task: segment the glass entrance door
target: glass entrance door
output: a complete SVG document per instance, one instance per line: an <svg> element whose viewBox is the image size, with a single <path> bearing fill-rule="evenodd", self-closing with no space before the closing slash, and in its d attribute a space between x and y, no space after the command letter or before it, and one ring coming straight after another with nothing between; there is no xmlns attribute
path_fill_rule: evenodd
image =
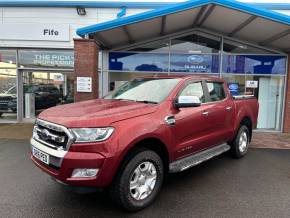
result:
<svg viewBox="0 0 290 218"><path fill-rule="evenodd" d="M73 73L65 72L46 72L26 71L22 73L23 87L23 117L26 119L32 119L36 117L39 113L48 108L56 106L62 104L73 103L73 90L74 78Z"/></svg>
<svg viewBox="0 0 290 218"><path fill-rule="evenodd" d="M258 124L258 128L263 129L272 129L274 130L279 129L280 123L281 108L282 98L282 91L283 91L280 79L279 78L261 77L259 79L259 92L258 96L259 102L259 111Z"/></svg>

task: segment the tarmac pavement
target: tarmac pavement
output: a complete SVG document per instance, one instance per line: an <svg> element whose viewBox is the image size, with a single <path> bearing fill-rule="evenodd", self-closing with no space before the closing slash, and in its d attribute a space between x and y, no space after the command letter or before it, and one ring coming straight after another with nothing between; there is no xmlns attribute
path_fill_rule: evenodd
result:
<svg viewBox="0 0 290 218"><path fill-rule="evenodd" d="M226 153L207 162L181 173L169 175L166 179L162 190L156 201L148 208L140 212L131 214L121 211L113 205L105 191L91 194L77 194L70 191L57 184L39 169L33 165L29 158L29 140L0 139L0 217L104 217L142 217L146 218L179 217L252 217L285 217L290 218L290 150L255 149L251 148L247 156L239 160L233 159Z"/></svg>

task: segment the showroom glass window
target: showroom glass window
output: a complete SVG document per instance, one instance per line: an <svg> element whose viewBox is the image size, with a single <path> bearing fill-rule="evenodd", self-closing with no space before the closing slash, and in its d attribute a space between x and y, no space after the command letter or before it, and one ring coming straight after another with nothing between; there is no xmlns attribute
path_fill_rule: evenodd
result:
<svg viewBox="0 0 290 218"><path fill-rule="evenodd" d="M195 33L175 38L171 40L170 55L170 72L179 72L194 73L219 74L219 60L220 42L220 38L215 36L203 33Z"/></svg>
<svg viewBox="0 0 290 218"><path fill-rule="evenodd" d="M23 88L23 98L24 118L33 118L45 109L62 104L71 103L73 102L74 85L74 76L73 72L74 64L74 54L72 50L67 50L61 49L57 50L49 49L21 49L18 51L19 69L22 74ZM34 107L30 107L29 101L34 102Z"/></svg>
<svg viewBox="0 0 290 218"><path fill-rule="evenodd" d="M245 94L249 95L253 95L258 99L260 107L259 106L258 128L261 129L281 130L282 111L284 95L284 87L287 69L286 70L287 60L287 56L252 46L229 40L224 40L224 52L222 66L222 77L226 79L228 83L228 86L232 95L241 95Z"/></svg>
<svg viewBox="0 0 290 218"><path fill-rule="evenodd" d="M164 73L168 74L169 66L169 38L160 40L144 44L128 50L129 51L113 52L109 52L109 68L110 72L109 77L109 90L111 91L120 86L125 82L137 77L141 77L145 75L156 75Z"/></svg>
<svg viewBox="0 0 290 218"><path fill-rule="evenodd" d="M17 101L16 84L16 71L17 73L16 67L17 69L16 62L16 50L10 49L0 49L0 120L4 119L7 120L16 120L17 116L16 111L11 110L10 106L12 102Z"/></svg>

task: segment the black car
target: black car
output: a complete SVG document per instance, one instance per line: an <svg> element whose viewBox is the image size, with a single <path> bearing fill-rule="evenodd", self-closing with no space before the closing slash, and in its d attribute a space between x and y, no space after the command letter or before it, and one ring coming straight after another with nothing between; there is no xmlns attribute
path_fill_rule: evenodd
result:
<svg viewBox="0 0 290 218"><path fill-rule="evenodd" d="M15 86L11 88L7 91L3 93L0 93L0 116L4 113L8 113L13 112L10 108L9 110L9 106L8 106L10 102L11 102L15 99L17 99L16 90L16 86Z"/></svg>
<svg viewBox="0 0 290 218"><path fill-rule="evenodd" d="M35 110L39 110L44 109L55 106L59 103L61 102L62 96L58 88L52 84L34 84L30 85L24 85L24 93L33 93L35 96ZM14 86L4 93L0 94L0 116L4 113L13 113L17 112L17 102L16 87ZM25 101L24 99L24 103L25 105Z"/></svg>

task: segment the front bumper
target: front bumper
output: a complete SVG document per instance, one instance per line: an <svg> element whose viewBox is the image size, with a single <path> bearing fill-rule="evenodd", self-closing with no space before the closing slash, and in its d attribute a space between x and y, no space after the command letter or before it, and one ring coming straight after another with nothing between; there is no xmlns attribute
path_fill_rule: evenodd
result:
<svg viewBox="0 0 290 218"><path fill-rule="evenodd" d="M31 154L31 158L35 165L58 181L59 181L65 184L77 187L97 187L101 188L107 186L107 182L102 178L102 174L106 173L106 169L103 167L105 162L110 161L106 157L98 153L80 152L76 152L60 150L56 150L52 148L46 146L39 142L34 139L31 139L31 145L44 153L49 155L49 165L42 162L36 158ZM75 168L88 168L99 169L98 173L95 177L85 178L71 178L72 173Z"/></svg>

